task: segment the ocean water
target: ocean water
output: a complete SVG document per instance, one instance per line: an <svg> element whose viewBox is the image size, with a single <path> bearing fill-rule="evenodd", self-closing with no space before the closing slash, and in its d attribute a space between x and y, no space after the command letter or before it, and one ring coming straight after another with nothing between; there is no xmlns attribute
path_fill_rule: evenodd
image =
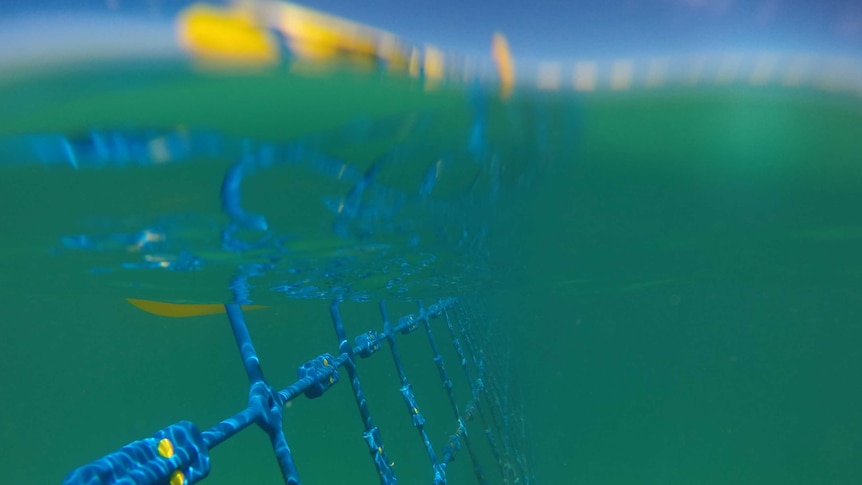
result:
<svg viewBox="0 0 862 485"><path fill-rule="evenodd" d="M510 384L508 398L522 401L529 472L538 483L747 483L850 484L862 479L861 357L856 344L862 336L862 102L857 98L815 91L729 86L588 94L521 91L502 102L491 87L452 85L429 91L414 80L354 73L194 72L183 66L135 64L8 76L0 86L0 257L5 336L0 341L0 471L8 482L57 483L73 469L184 418L206 428L245 407L246 379L224 314L180 319L152 316L126 303L126 298L187 303L245 302L269 306L246 315L267 376L277 385L289 384L302 362L338 347L327 312L337 298L351 334L380 326L376 302L387 299L393 316L416 311L416 304L454 295L477 303L487 327L491 372ZM285 430L304 483L378 483L346 381L318 400L297 399L285 412ZM376 356L359 364L370 406L402 483L428 483L431 469L404 407L389 357ZM281 482L266 436L249 429L212 451L212 471L205 483ZM452 417L426 342L414 334L398 341L436 444L452 433ZM461 454L448 470L450 483L474 483L467 457ZM504 483L487 443L477 450L492 483ZM230 172L241 189L224 199ZM447 362L458 362L450 346L442 346Z"/></svg>
<svg viewBox="0 0 862 485"><path fill-rule="evenodd" d="M792 483L854 483L862 477L859 405L862 395L856 386L862 363L855 345L861 333L860 206L862 202L858 100L815 94L733 88L713 91L643 95L616 95L582 101L583 130L577 156L565 157L522 212L519 264L524 272L517 291L504 300L526 374L533 376L528 406L533 434L537 469L547 472L550 483Z"/></svg>

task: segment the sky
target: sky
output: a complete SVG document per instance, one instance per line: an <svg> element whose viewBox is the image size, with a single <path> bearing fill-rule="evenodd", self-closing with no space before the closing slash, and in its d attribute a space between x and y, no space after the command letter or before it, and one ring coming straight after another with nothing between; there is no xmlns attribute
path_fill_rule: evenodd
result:
<svg viewBox="0 0 862 485"><path fill-rule="evenodd" d="M591 57L658 55L695 50L814 50L820 52L851 54L862 52L862 0L831 1L769 0L524 0L436 0L432 2L416 0L377 0L373 2L358 2L354 0L306 0L305 5L338 14L393 31L409 38L459 50L485 49L491 32L498 29L506 34L516 57L555 60Z"/></svg>
<svg viewBox="0 0 862 485"><path fill-rule="evenodd" d="M415 43L429 43L446 50L472 55L488 55L491 34L498 29L507 35L515 58L564 61L584 58L641 57L716 50L773 51L809 51L818 53L858 56L862 49L862 0L496 0L305 0L297 3L387 30ZM0 30L33 31L29 25L18 20L22 14L67 10L129 13L141 19L164 20L186 2L171 0L0 0Z"/></svg>

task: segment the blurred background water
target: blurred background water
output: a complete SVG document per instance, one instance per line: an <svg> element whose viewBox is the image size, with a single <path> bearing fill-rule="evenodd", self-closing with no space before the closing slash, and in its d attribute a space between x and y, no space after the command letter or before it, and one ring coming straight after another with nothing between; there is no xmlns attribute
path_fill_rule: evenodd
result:
<svg viewBox="0 0 862 485"><path fill-rule="evenodd" d="M72 469L183 418L207 427L244 407L247 394L237 352L223 315L170 320L139 311L126 298L185 303L253 303L271 306L247 316L265 367L273 380L286 385L301 362L336 346L328 318L329 302L340 298L352 333L377 326L376 300L388 299L393 315L415 311L417 301L457 295L481 302L492 325L497 372L512 381L511 399L523 401L530 471L540 483L858 483L862 477L862 434L859 339L862 335L862 97L862 11L853 2L736 2L725 0L513 5L384 2L371 6L330 0L305 5L388 30L425 50L417 76L406 58L401 74L360 61L307 62L296 43L263 64L215 66L179 39L177 18L189 4L104 2L13 2L0 5L0 280L6 315L0 347L0 470L8 481L58 482ZM304 482L376 483L346 384L316 401L298 400L285 412L286 431ZM426 483L430 468L401 403L390 362L379 356L360 365L375 414L403 483ZM280 482L267 440L251 430L213 451L210 483ZM405 337L403 352L431 424L452 421L426 345ZM506 32L516 64L513 95L488 53L493 30ZM450 469L450 483L471 483L469 461L460 457ZM242 182L236 205L224 202L227 180ZM439 443L450 429L430 426ZM448 62L437 73L436 55Z"/></svg>

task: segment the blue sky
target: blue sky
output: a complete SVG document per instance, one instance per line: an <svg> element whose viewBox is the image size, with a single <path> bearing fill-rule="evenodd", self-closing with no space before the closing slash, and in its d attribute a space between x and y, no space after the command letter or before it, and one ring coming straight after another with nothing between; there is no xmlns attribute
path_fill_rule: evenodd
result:
<svg viewBox="0 0 862 485"><path fill-rule="evenodd" d="M371 2L351 0L308 0L303 4L390 30L414 40L428 42L461 51L485 52L491 31L498 29L507 34L516 57L567 60L575 57L666 54L683 51L718 49L769 50L813 50L823 52L862 53L862 1L714 0L447 0L378 0Z"/></svg>
<svg viewBox="0 0 862 485"><path fill-rule="evenodd" d="M461 53L487 55L490 36L498 28L507 35L516 58L567 61L575 58L665 55L706 50L807 51L858 56L862 49L862 0L579 0L372 0L306 0L298 3L394 32L413 42L426 42ZM186 2L171 0L0 0L0 20L10 20L16 13L71 8L106 12L108 3L142 17L163 18Z"/></svg>

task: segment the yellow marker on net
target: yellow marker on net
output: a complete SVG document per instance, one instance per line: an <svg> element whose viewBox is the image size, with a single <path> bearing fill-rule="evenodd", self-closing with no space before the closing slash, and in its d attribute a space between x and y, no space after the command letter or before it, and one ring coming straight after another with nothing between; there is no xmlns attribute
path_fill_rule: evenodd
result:
<svg viewBox="0 0 862 485"><path fill-rule="evenodd" d="M500 94L503 99L507 99L511 96L514 86L515 77L514 68L514 62L505 36L501 32L497 32L493 35L492 42L492 57L495 64L500 81Z"/></svg>
<svg viewBox="0 0 862 485"><path fill-rule="evenodd" d="M169 459L173 458L174 454L175 454L172 442L168 438L164 438L157 443L157 452L162 458ZM169 485L185 485L185 477L181 470L174 470L169 479Z"/></svg>
<svg viewBox="0 0 862 485"><path fill-rule="evenodd" d="M186 481L183 473L179 470L175 470L171 475L169 485L185 485Z"/></svg>
<svg viewBox="0 0 862 485"><path fill-rule="evenodd" d="M176 318L180 318L218 314L227 313L223 304L180 304L127 298L126 301L138 308L148 313L160 316ZM266 306L258 305L242 305L241 308L245 311L268 308Z"/></svg>
<svg viewBox="0 0 862 485"><path fill-rule="evenodd" d="M159 455L164 458L168 459L172 458L174 454L174 450L172 442L168 438L164 438L158 442L157 448Z"/></svg>

